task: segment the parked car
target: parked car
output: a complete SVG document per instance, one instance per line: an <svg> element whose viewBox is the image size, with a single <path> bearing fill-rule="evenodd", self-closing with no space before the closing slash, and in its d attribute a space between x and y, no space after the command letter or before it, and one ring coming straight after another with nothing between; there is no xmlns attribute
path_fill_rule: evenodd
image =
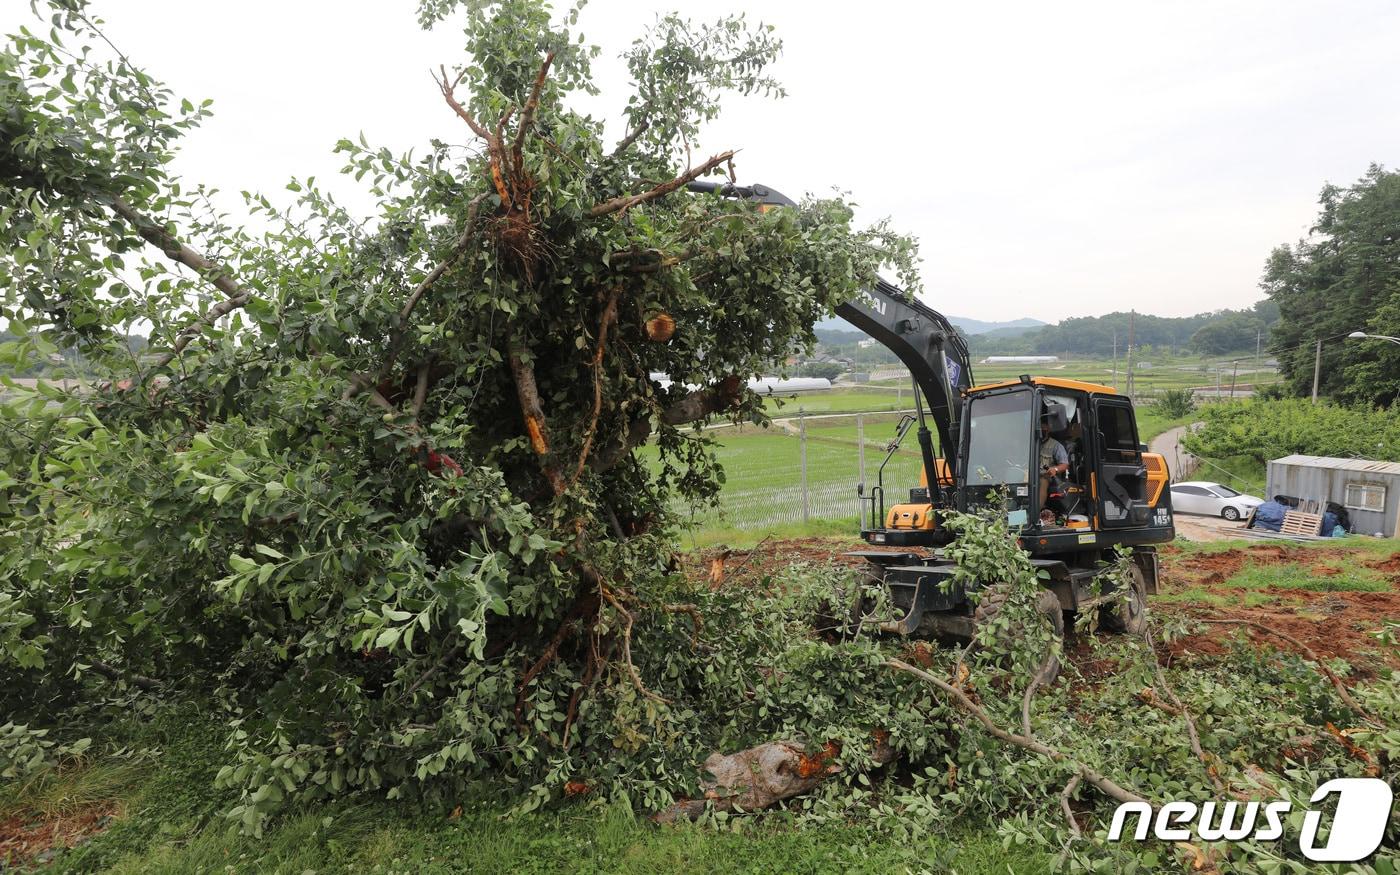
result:
<svg viewBox="0 0 1400 875"><path fill-rule="evenodd" d="M1238 492L1220 483L1201 481L1188 481L1171 484L1172 508L1178 512L1219 516L1231 522L1246 517L1255 508L1264 503L1263 499Z"/></svg>

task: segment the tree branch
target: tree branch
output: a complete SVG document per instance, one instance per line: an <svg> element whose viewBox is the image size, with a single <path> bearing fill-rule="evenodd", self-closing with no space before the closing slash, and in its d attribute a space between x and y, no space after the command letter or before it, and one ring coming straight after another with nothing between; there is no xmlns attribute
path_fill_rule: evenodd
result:
<svg viewBox="0 0 1400 875"><path fill-rule="evenodd" d="M441 79L438 83L445 100L458 116L463 119L472 131L492 148L499 148L499 144L490 131L479 123L461 103L457 101L454 94L455 88L460 78L449 83L445 68L440 66Z"/></svg>
<svg viewBox="0 0 1400 875"><path fill-rule="evenodd" d="M115 681L124 680L141 689L148 691L153 691L161 689L163 685L157 680L135 673L123 673L112 666L99 660L90 660L88 664L92 670L109 679Z"/></svg>
<svg viewBox="0 0 1400 875"><path fill-rule="evenodd" d="M569 481L571 487L584 471L595 436L602 408L602 385L601 372L608 331L611 324L616 318L617 308L622 289L622 285L615 285L610 293L601 317L595 351L591 361L593 371L594 403L590 420L574 471Z"/></svg>
<svg viewBox="0 0 1400 875"><path fill-rule="evenodd" d="M737 377L730 377L706 389L689 392L662 410L657 418L663 425L675 426L700 420L734 406L741 396L742 385ZM605 447L593 455L591 468L599 472L612 468L634 448L646 442L651 434L651 422L649 418L639 418L632 422L620 440Z"/></svg>
<svg viewBox="0 0 1400 875"><path fill-rule="evenodd" d="M1073 759L1062 752L1029 737L1014 734L998 727L984 709L972 701L965 692L922 670L896 659L888 659L885 664L891 668L911 674L918 678L934 685L950 696L959 708L976 719L988 733L999 740L1041 755L1056 762L1063 762L1073 766L1082 779L1119 802L1148 802L1145 798L1122 787L1086 764Z"/></svg>
<svg viewBox="0 0 1400 875"><path fill-rule="evenodd" d="M554 52L550 51L546 56L536 78L530 95L521 113L516 136L512 149L513 164L517 175L522 175L523 169L522 149L525 138L533 121L538 105L543 86L546 80L549 69L555 56Z"/></svg>
<svg viewBox="0 0 1400 875"><path fill-rule="evenodd" d="M240 284L226 267L210 259L177 239L163 227L138 211L121 197L114 197L111 204L114 211L124 219L149 243L160 249L168 258L193 270L226 295L226 299L214 306L196 321L179 332L172 348L157 359L153 369L163 368L182 352L187 345L207 327L226 314L246 305L252 296L251 292Z"/></svg>
<svg viewBox="0 0 1400 875"><path fill-rule="evenodd" d="M557 497L567 491L568 485L553 463L546 422L539 395L538 387L533 366L525 359L523 348L518 340L512 340L509 345L508 358L517 389L517 394L530 444L539 459L541 469Z"/></svg>
<svg viewBox="0 0 1400 875"><path fill-rule="evenodd" d="M1218 625L1243 625L1255 628L1284 640L1297 648L1312 661L1329 680L1343 702L1361 717L1375 726L1385 728L1386 724L1372 715L1354 699L1339 678L1308 645L1281 631L1257 621L1242 619L1223 620L1194 617L1199 622Z"/></svg>
<svg viewBox="0 0 1400 875"><path fill-rule="evenodd" d="M462 231L454 241L448 253L413 290L400 311L399 320L404 323L410 316L421 298L463 255L472 239L472 233L480 202L485 198L485 193L477 195L470 203ZM404 331L401 325L400 332Z"/></svg>
<svg viewBox="0 0 1400 875"><path fill-rule="evenodd" d="M589 211L589 216L595 218L626 210L645 202L658 198L675 191L720 165L733 158L735 152L730 150L713 157L698 166L675 178L638 195L622 196L595 205Z"/></svg>
<svg viewBox="0 0 1400 875"><path fill-rule="evenodd" d="M1202 764L1209 779L1218 792L1225 794L1228 790L1211 760L1203 750L1194 720L1184 704L1169 684L1157 658L1150 627L1144 630L1144 639L1148 649L1148 657L1151 661L1157 683L1161 688L1184 721L1190 746L1194 754Z"/></svg>
<svg viewBox="0 0 1400 875"><path fill-rule="evenodd" d="M413 417L416 422L426 401L431 368L431 363L425 360L419 367L411 411Z"/></svg>
<svg viewBox="0 0 1400 875"><path fill-rule="evenodd" d="M611 154L611 157L616 158L621 156L641 136L650 128L650 121L644 120L631 130L620 140Z"/></svg>

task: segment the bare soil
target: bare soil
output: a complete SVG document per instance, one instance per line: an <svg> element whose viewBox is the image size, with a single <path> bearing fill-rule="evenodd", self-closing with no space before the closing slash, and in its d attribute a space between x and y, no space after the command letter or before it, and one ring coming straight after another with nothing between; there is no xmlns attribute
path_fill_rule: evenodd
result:
<svg viewBox="0 0 1400 875"><path fill-rule="evenodd" d="M83 806L74 811L51 816L42 816L28 811L0 820L0 871L6 871L9 867L32 863L45 863L54 850L74 847L104 829L112 820L120 815L120 806L117 802L107 801Z"/></svg>

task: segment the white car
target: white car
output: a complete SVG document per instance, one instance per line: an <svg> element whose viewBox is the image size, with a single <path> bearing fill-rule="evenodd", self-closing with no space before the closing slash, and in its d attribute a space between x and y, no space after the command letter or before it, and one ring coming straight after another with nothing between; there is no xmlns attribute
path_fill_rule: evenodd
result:
<svg viewBox="0 0 1400 875"><path fill-rule="evenodd" d="M1229 521L1236 521L1247 516L1255 508L1264 503L1263 499L1250 495L1240 493L1220 483L1201 481L1188 481L1171 484L1172 507L1176 512L1217 516Z"/></svg>

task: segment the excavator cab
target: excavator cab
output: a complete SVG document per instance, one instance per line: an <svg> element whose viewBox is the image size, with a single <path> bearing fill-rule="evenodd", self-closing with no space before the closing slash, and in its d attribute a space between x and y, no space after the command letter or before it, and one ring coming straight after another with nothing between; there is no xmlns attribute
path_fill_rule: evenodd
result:
<svg viewBox="0 0 1400 875"><path fill-rule="evenodd" d="M1051 553L1098 543L1101 532L1115 543L1149 543L1170 540L1174 534L1166 490L1166 462L1139 445L1132 402L1110 387L1065 379L1024 376L1016 380L974 387L963 393L963 414L954 467L941 457L934 458L935 488L929 489L927 468L906 501L885 506L884 470L915 419L911 415L902 419L873 489L857 488L870 510L862 515L862 538L872 545L936 547L949 542L949 534L939 526L940 507L964 511L994 507L1006 515L1008 527L1022 535L1022 543L1031 553ZM1061 445L1069 467L1062 475L1042 477L1041 450L1051 440Z"/></svg>

